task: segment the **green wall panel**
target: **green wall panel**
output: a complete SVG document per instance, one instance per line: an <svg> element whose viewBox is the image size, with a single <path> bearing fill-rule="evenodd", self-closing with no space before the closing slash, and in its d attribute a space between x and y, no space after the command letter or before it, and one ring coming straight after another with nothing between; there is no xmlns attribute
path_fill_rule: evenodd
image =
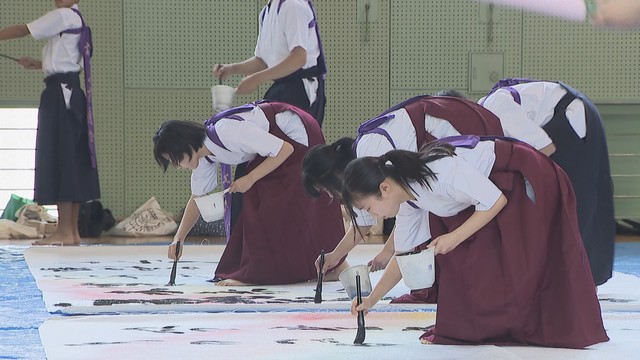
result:
<svg viewBox="0 0 640 360"><path fill-rule="evenodd" d="M163 0L137 0L124 2L124 36L126 83L126 88L184 89L207 88L217 83L213 76L212 70L215 64L240 61L253 56L257 34L257 24L258 10L256 0L185 0L181 1Z"/></svg>
<svg viewBox="0 0 640 360"><path fill-rule="evenodd" d="M597 102L605 121L616 188L616 208L618 216L637 216L640 211L640 191L632 178L619 175L639 175L640 98L639 33L605 31L588 26L502 8L494 8L494 22L489 24L482 17L479 5L471 1L378 0L374 3L376 16L367 25L358 11L357 2L338 0L315 0L315 4L328 63L327 88L328 102L323 130L329 143L343 136L353 136L360 123L396 103L415 95L454 87L476 100L482 93L468 93L469 52L505 53L505 75L560 79L583 91ZM156 196L163 207L174 212L183 206L189 191L188 173L172 169L164 175L153 161L151 136L163 120L174 118L201 121L211 116L210 86L216 83L211 72L216 63L238 61L252 56L257 33L257 16L267 0L111 0L80 2L83 13L93 30L95 45L93 65L97 148L103 201L119 217L126 216L151 196ZM36 106L43 86L41 73L24 71L14 63L0 59L0 77L8 86L0 87L0 107ZM50 1L3 2L0 23L6 25L31 21L53 8ZM0 43L0 54L39 57L43 43L27 38ZM265 83L254 93L235 99L238 104L259 99L267 88ZM235 76L227 82L235 86L242 77Z"/></svg>

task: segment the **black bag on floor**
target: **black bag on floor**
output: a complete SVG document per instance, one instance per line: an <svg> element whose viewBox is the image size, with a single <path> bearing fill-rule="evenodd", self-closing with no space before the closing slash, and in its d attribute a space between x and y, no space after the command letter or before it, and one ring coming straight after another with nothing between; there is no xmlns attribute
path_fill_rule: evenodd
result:
<svg viewBox="0 0 640 360"><path fill-rule="evenodd" d="M200 215L196 223L190 231L187 236L206 236L225 237L224 220L220 220L212 222L206 222ZM185 209L183 208L181 211L180 219L182 218Z"/></svg>
<svg viewBox="0 0 640 360"><path fill-rule="evenodd" d="M108 209L104 209L102 204L96 200L87 202L80 204L78 230L81 237L99 237L103 231L106 231L115 225L115 220L110 210Z"/></svg>

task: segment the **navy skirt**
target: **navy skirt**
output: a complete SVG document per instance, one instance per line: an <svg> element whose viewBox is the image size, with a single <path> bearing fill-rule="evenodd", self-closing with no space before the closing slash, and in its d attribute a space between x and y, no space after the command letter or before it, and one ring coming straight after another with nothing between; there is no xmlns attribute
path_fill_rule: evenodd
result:
<svg viewBox="0 0 640 360"><path fill-rule="evenodd" d="M38 117L38 127L36 143L35 189L34 200L40 204L49 205L64 202L78 203L96 199L100 197L98 174L97 169L92 168L88 140L88 131L86 115L86 97L80 86L79 73L66 73L52 75L45 79L46 87L41 96ZM65 84L72 91L70 101L70 109L67 109L62 91L61 84Z"/></svg>

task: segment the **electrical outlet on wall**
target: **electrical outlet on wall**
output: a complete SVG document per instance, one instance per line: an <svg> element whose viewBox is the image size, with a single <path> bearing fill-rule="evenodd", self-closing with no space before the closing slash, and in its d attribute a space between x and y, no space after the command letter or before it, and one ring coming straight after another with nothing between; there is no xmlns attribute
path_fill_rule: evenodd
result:
<svg viewBox="0 0 640 360"><path fill-rule="evenodd" d="M469 92L488 92L496 82L504 77L504 53L470 53L469 60Z"/></svg>

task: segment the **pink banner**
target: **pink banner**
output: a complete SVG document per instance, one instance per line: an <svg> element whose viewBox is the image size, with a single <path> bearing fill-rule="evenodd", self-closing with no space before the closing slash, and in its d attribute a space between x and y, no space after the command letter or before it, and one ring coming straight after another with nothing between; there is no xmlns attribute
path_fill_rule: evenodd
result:
<svg viewBox="0 0 640 360"><path fill-rule="evenodd" d="M587 9L584 0L477 0L486 3L490 3L523 9L523 10L541 13L548 15L575 21L585 21L587 16Z"/></svg>

